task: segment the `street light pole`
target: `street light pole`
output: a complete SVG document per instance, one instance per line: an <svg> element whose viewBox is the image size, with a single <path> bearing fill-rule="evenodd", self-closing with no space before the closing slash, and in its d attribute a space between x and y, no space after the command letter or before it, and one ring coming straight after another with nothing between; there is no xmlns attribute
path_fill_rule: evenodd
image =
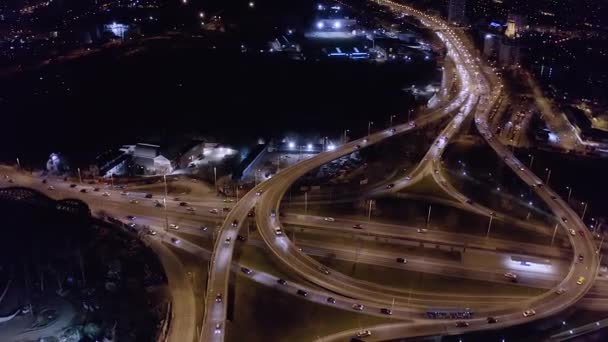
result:
<svg viewBox="0 0 608 342"><path fill-rule="evenodd" d="M393 120L395 116L396 115L392 115L391 114L390 119L389 127L392 127L393 125Z"/></svg>
<svg viewBox="0 0 608 342"><path fill-rule="evenodd" d="M569 186L565 187L569 190L567 200L569 203L571 196L573 190L572 187Z"/></svg>
<svg viewBox="0 0 608 342"><path fill-rule="evenodd" d="M82 180L80 168L77 168L78 176L79 176L79 180L80 184L82 184Z"/></svg>
<svg viewBox="0 0 608 342"><path fill-rule="evenodd" d="M368 121L368 138L371 134L371 127L373 124L373 122L372 121Z"/></svg>
<svg viewBox="0 0 608 342"><path fill-rule="evenodd" d="M534 160L534 155L530 154L529 155L530 159L529 168L532 169L532 167Z"/></svg>
<svg viewBox="0 0 608 342"><path fill-rule="evenodd" d="M587 210L588 202L584 202L583 205L584 203L583 215L582 213L581 220L585 221L584 220L584 218Z"/></svg>
<svg viewBox="0 0 608 342"><path fill-rule="evenodd" d="M114 188L113 177L113 173L110 174L111 182L111 188L113 189Z"/></svg>
<svg viewBox="0 0 608 342"><path fill-rule="evenodd" d="M372 204L373 202L371 201L374 201L370 199L369 201L368 216L368 221L371 221Z"/></svg>
<svg viewBox="0 0 608 342"><path fill-rule="evenodd" d="M596 252L597 253L601 252L601 251L603 244L605 235L603 234L602 233L602 237L599 248L598 249Z"/></svg>
<svg viewBox="0 0 608 342"><path fill-rule="evenodd" d="M493 219L493 215L490 215L490 217L487 231L486 238L488 238L490 233L491 226Z"/></svg>
<svg viewBox="0 0 608 342"><path fill-rule="evenodd" d="M21 168L20 162L19 158L16 158L17 165L20 170Z"/></svg>
<svg viewBox="0 0 608 342"><path fill-rule="evenodd" d="M304 196L305 202L305 214L307 214L307 193L306 191Z"/></svg>
<svg viewBox="0 0 608 342"><path fill-rule="evenodd" d="M217 175L216 168L214 165L213 169L214 175L214 186L217 194L218 189L217 188Z"/></svg>
<svg viewBox="0 0 608 342"><path fill-rule="evenodd" d="M557 229L559 224L557 223L556 223L552 237L551 242L551 246L553 245L555 236L556 236Z"/></svg>
<svg viewBox="0 0 608 342"><path fill-rule="evenodd" d="M166 178L166 174L167 173L163 174L164 186L163 209L165 218L165 231L168 231L168 225L169 227L168 221L167 208L166 199L168 194Z"/></svg>
<svg viewBox="0 0 608 342"><path fill-rule="evenodd" d="M429 204L428 212L427 216L426 227L428 229L430 221L431 211L432 206Z"/></svg>
<svg viewBox="0 0 608 342"><path fill-rule="evenodd" d="M546 168L545 171L547 171L547 175L546 177L545 184L549 185L547 184L549 184L549 180L551 175L551 171L553 171L549 168Z"/></svg>

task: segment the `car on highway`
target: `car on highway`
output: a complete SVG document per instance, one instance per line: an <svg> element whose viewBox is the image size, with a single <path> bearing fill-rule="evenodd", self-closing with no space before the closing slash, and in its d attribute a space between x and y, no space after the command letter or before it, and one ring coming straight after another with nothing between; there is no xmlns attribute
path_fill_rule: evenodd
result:
<svg viewBox="0 0 608 342"><path fill-rule="evenodd" d="M360 149L362 147L360 145L356 145L355 147L356 149Z"/></svg>
<svg viewBox="0 0 608 342"><path fill-rule="evenodd" d="M325 267L320 267L319 270L320 271L326 275L329 275L330 273L330 271Z"/></svg>
<svg viewBox="0 0 608 342"><path fill-rule="evenodd" d="M231 242L231 237L227 237L224 242L225 245L229 245Z"/></svg>
<svg viewBox="0 0 608 342"><path fill-rule="evenodd" d="M455 326L461 328L468 327L469 325L469 323L465 321L460 321L455 323Z"/></svg>
<svg viewBox="0 0 608 342"><path fill-rule="evenodd" d="M308 292L301 289L298 289L297 292L297 294L302 296L307 297L308 293Z"/></svg>
<svg viewBox="0 0 608 342"><path fill-rule="evenodd" d="M388 189L392 189L394 186L394 184L392 183L388 184L387 184L385 188Z"/></svg>
<svg viewBox="0 0 608 342"><path fill-rule="evenodd" d="M362 304L356 303L352 305L352 309L356 310L357 311L362 311L364 310L364 306Z"/></svg>
<svg viewBox="0 0 608 342"><path fill-rule="evenodd" d="M326 217L325 216L324 221L329 222L335 222L335 219L332 217Z"/></svg>
<svg viewBox="0 0 608 342"><path fill-rule="evenodd" d="M569 231L572 236L576 236L576 233L574 229L569 229Z"/></svg>
<svg viewBox="0 0 608 342"><path fill-rule="evenodd" d="M233 226L231 227L237 227L238 225L238 220L234 219L231 225Z"/></svg>
<svg viewBox="0 0 608 342"><path fill-rule="evenodd" d="M578 257L578 259L581 263L584 259L584 258L583 254L579 254Z"/></svg>
<svg viewBox="0 0 608 342"><path fill-rule="evenodd" d="M417 233L426 233L428 230L424 228L418 228L417 231Z"/></svg>
<svg viewBox="0 0 608 342"><path fill-rule="evenodd" d="M580 276L577 280L577 284L579 285L583 285L585 283L586 279L585 277Z"/></svg>
<svg viewBox="0 0 608 342"><path fill-rule="evenodd" d="M272 218L276 217L276 210L274 209L272 209L270 213L270 217L272 217Z"/></svg>
<svg viewBox="0 0 608 342"><path fill-rule="evenodd" d="M192 213L196 211L197 210L193 207L188 207L185 209L189 212L193 212Z"/></svg>
<svg viewBox="0 0 608 342"><path fill-rule="evenodd" d="M221 293L217 293L215 298L215 302L219 303L222 302L222 295Z"/></svg>
<svg viewBox="0 0 608 342"><path fill-rule="evenodd" d="M179 230L179 225L175 224L169 224L169 227L170 229Z"/></svg>
<svg viewBox="0 0 608 342"><path fill-rule="evenodd" d="M259 196L263 193L263 190L260 190L256 192L256 195Z"/></svg>
<svg viewBox="0 0 608 342"><path fill-rule="evenodd" d="M176 201L180 201L182 200L178 197L176 197L172 200Z"/></svg>
<svg viewBox="0 0 608 342"><path fill-rule="evenodd" d="M140 202L138 200L134 199L130 200L130 203L133 204L137 204Z"/></svg>
<svg viewBox="0 0 608 342"><path fill-rule="evenodd" d="M555 200L558 198L554 195L550 195L550 198L554 200Z"/></svg>
<svg viewBox="0 0 608 342"><path fill-rule="evenodd" d="M183 201L179 203L179 207L180 206L184 207L188 205L188 203L187 202L183 202Z"/></svg>
<svg viewBox="0 0 608 342"><path fill-rule="evenodd" d="M487 323L489 324L493 324L498 322L498 319L494 317L488 317L487 319Z"/></svg>
<svg viewBox="0 0 608 342"><path fill-rule="evenodd" d="M399 257L397 259L396 257L396 262L399 263L403 263L403 264L407 263L407 260L405 258Z"/></svg>
<svg viewBox="0 0 608 342"><path fill-rule="evenodd" d="M368 337L372 335L372 333L368 330L362 330L358 332L357 331L356 337L359 338Z"/></svg>
<svg viewBox="0 0 608 342"><path fill-rule="evenodd" d="M150 199L153 197L153 196L154 195L149 193L145 195L145 198Z"/></svg>
<svg viewBox="0 0 608 342"><path fill-rule="evenodd" d="M230 198L226 198L222 201L225 203L233 203L234 201L234 200Z"/></svg>
<svg viewBox="0 0 608 342"><path fill-rule="evenodd" d="M326 301L329 303L333 304L337 303L336 302L335 298L331 297L328 297Z"/></svg>
<svg viewBox="0 0 608 342"><path fill-rule="evenodd" d="M381 308L380 311L380 313L387 315L392 315L392 310L387 308Z"/></svg>
<svg viewBox="0 0 608 342"><path fill-rule="evenodd" d="M230 210L230 208L228 207L223 207L222 210L224 212L229 212Z"/></svg>
<svg viewBox="0 0 608 342"><path fill-rule="evenodd" d="M51 186L48 187L48 190L55 190L55 187L51 185Z"/></svg>
<svg viewBox="0 0 608 342"><path fill-rule="evenodd" d="M568 221L566 217L563 217L561 218L564 223L567 223Z"/></svg>
<svg viewBox="0 0 608 342"><path fill-rule="evenodd" d="M249 275L253 273L254 272L250 269L245 267L241 267L241 271L245 274Z"/></svg>
<svg viewBox="0 0 608 342"><path fill-rule="evenodd" d="M87 189L84 188L79 191L82 193L87 193Z"/></svg>
<svg viewBox="0 0 608 342"><path fill-rule="evenodd" d="M212 209L210 209L209 212L215 214L216 214L220 211L218 209L214 208Z"/></svg>
<svg viewBox="0 0 608 342"><path fill-rule="evenodd" d="M563 288L560 288L554 292L559 295L566 293L565 292L567 291Z"/></svg>
<svg viewBox="0 0 608 342"><path fill-rule="evenodd" d="M411 175L410 177L409 175L405 177L405 180L409 181L410 179L411 181Z"/></svg>
<svg viewBox="0 0 608 342"><path fill-rule="evenodd" d="M283 234L282 230L280 229L282 228L277 227L275 228L274 229L275 235L278 236L282 236Z"/></svg>
<svg viewBox="0 0 608 342"><path fill-rule="evenodd" d="M98 187L96 187L92 190L95 192L99 192L100 190L100 188Z"/></svg>
<svg viewBox="0 0 608 342"><path fill-rule="evenodd" d="M220 334L221 332L221 323L217 323L215 326L214 331L215 334Z"/></svg>
<svg viewBox="0 0 608 342"><path fill-rule="evenodd" d="M175 238L171 238L171 242L177 245L181 243L181 241L179 239Z"/></svg>
<svg viewBox="0 0 608 342"><path fill-rule="evenodd" d="M155 202L155 207L160 208L164 208L164 204L161 202L157 200Z"/></svg>
<svg viewBox="0 0 608 342"><path fill-rule="evenodd" d="M362 229L362 228L361 224L356 224L352 226L354 227L352 228L357 229Z"/></svg>
<svg viewBox="0 0 608 342"><path fill-rule="evenodd" d="M510 279L512 281L516 282L518 277L517 274L516 274L512 272L507 272L503 274L504 277Z"/></svg>
<svg viewBox="0 0 608 342"><path fill-rule="evenodd" d="M75 184L70 184L70 188L74 188L78 185Z"/></svg>
<svg viewBox="0 0 608 342"><path fill-rule="evenodd" d="M536 314L535 310L531 309L530 309L523 311L523 317L530 317L535 315Z"/></svg>
<svg viewBox="0 0 608 342"><path fill-rule="evenodd" d="M110 195L110 193L108 192L104 192L103 191L102 196L107 197L111 196Z"/></svg>
<svg viewBox="0 0 608 342"><path fill-rule="evenodd" d="M243 242L247 240L247 238L246 237L241 235L237 235L237 239L238 241L242 241Z"/></svg>
<svg viewBox="0 0 608 342"><path fill-rule="evenodd" d="M284 286L287 286L287 281L283 279L279 279L278 278L277 283Z"/></svg>
<svg viewBox="0 0 608 342"><path fill-rule="evenodd" d="M129 196L129 192L123 191L121 192L121 196Z"/></svg>

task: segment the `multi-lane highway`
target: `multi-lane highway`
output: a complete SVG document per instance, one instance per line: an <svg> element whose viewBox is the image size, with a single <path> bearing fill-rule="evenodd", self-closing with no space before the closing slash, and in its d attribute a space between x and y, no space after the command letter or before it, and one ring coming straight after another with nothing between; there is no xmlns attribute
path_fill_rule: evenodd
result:
<svg viewBox="0 0 608 342"><path fill-rule="evenodd" d="M228 297L228 285L231 272L238 271L238 266L233 264L232 257L239 231L244 225L250 212L255 209L255 219L265 246L279 263L314 286L277 284L278 279L256 272L244 275L286 291L308 290L312 295L308 299L328 302L328 296L337 300L332 305L350 310L353 304L364 304L368 309L364 312L379 315L381 309L391 306L394 317L407 319L398 323L367 328L374 334L368 338L375 340L438 334L457 334L472 330L496 329L555 314L577 302L591 289L599 265L592 236L574 211L553 191L521 163L493 134L486 119L501 94L497 79L483 68L483 63L475 58L469 43L452 30L441 20L406 6L383 0L378 2L397 12L402 12L418 17L424 25L435 31L445 45L458 77L459 93L438 109L411 122L390 127L325 152L280 171L269 180L257 186L234 205L225 217L208 211L226 206L218 200L198 203L195 215L175 205L165 210L133 203L128 209L132 214L146 216L155 209L157 218L167 214L173 224L190 223L203 219L209 222L222 222L212 251L202 330L200 336L200 341L222 341L225 335L228 300L216 300ZM440 159L446 145L474 115L475 126L487 142L508 166L541 197L556 216L556 221L565 232L572 247L572 254L557 252L562 260L567 260L561 279L537 277L536 281L549 289L541 295L531 298L509 300L497 306L495 301L482 296L469 302L477 303L476 310L479 314L495 316L499 322L489 325L483 316L468 320L470 327L455 327L452 322L424 320L421 314L433 300L422 294L356 279L327 268L305 253L314 254L322 249L338 252L347 261L353 250L338 246L297 246L287 237L279 211L282 198L291 185L308 172L338 158L412 130L455 112L457 112L437 138L419 165L409 174L393 182L390 191L402 189L430 174L443 190L459 201L472 206L482 215L492 215L487 208L477 207L450 185L442 175ZM445 273L479 275L478 278L501 276L487 269L452 265L446 266L412 258L410 264L413 269L434 267ZM114 213L121 213L126 199L115 193L108 196L75 193L97 210L102 209ZM365 251L355 257L370 264L384 265L396 256L385 253ZM346 331L327 337L323 340L349 340L357 331ZM463 303L463 295L445 294L440 299L445 303ZM367 194L372 196L387 192L385 184ZM431 241L442 241L440 234L433 233L425 237ZM534 309L535 317L524 317L523 311ZM181 248L197 249L184 241ZM188 327L186 338L192 339L192 328ZM480 246L488 247L487 242L477 241ZM580 233L572 237L570 229ZM378 230L378 234L387 234L384 230ZM169 233L160 238L171 237ZM392 231L393 236L401 233Z"/></svg>

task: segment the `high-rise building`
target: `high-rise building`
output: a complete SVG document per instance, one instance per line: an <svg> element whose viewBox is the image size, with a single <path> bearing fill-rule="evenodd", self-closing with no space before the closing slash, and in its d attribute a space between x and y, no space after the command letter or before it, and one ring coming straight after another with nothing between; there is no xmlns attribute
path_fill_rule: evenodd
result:
<svg viewBox="0 0 608 342"><path fill-rule="evenodd" d="M465 20L465 10L466 0L449 0L448 11L448 22L455 25L460 25L464 24Z"/></svg>

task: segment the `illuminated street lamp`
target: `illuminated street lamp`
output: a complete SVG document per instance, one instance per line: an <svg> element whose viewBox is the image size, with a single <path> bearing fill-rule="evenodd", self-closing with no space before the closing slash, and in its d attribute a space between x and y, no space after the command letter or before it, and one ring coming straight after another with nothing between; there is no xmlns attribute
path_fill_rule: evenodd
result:
<svg viewBox="0 0 608 342"><path fill-rule="evenodd" d="M568 195L567 200L569 203L573 189L572 187L568 186L565 188L568 189Z"/></svg>
<svg viewBox="0 0 608 342"><path fill-rule="evenodd" d="M368 137L370 136L371 132L371 126L374 124L373 121L368 121Z"/></svg>
<svg viewBox="0 0 608 342"><path fill-rule="evenodd" d="M583 214L582 212L581 220L585 221L584 220L584 218L587 210L588 204L588 202L581 202L582 205L584 205Z"/></svg>
<svg viewBox="0 0 608 342"><path fill-rule="evenodd" d="M250 9L251 8L254 8L255 7L255 3L252 1L250 1L248 5Z"/></svg>

